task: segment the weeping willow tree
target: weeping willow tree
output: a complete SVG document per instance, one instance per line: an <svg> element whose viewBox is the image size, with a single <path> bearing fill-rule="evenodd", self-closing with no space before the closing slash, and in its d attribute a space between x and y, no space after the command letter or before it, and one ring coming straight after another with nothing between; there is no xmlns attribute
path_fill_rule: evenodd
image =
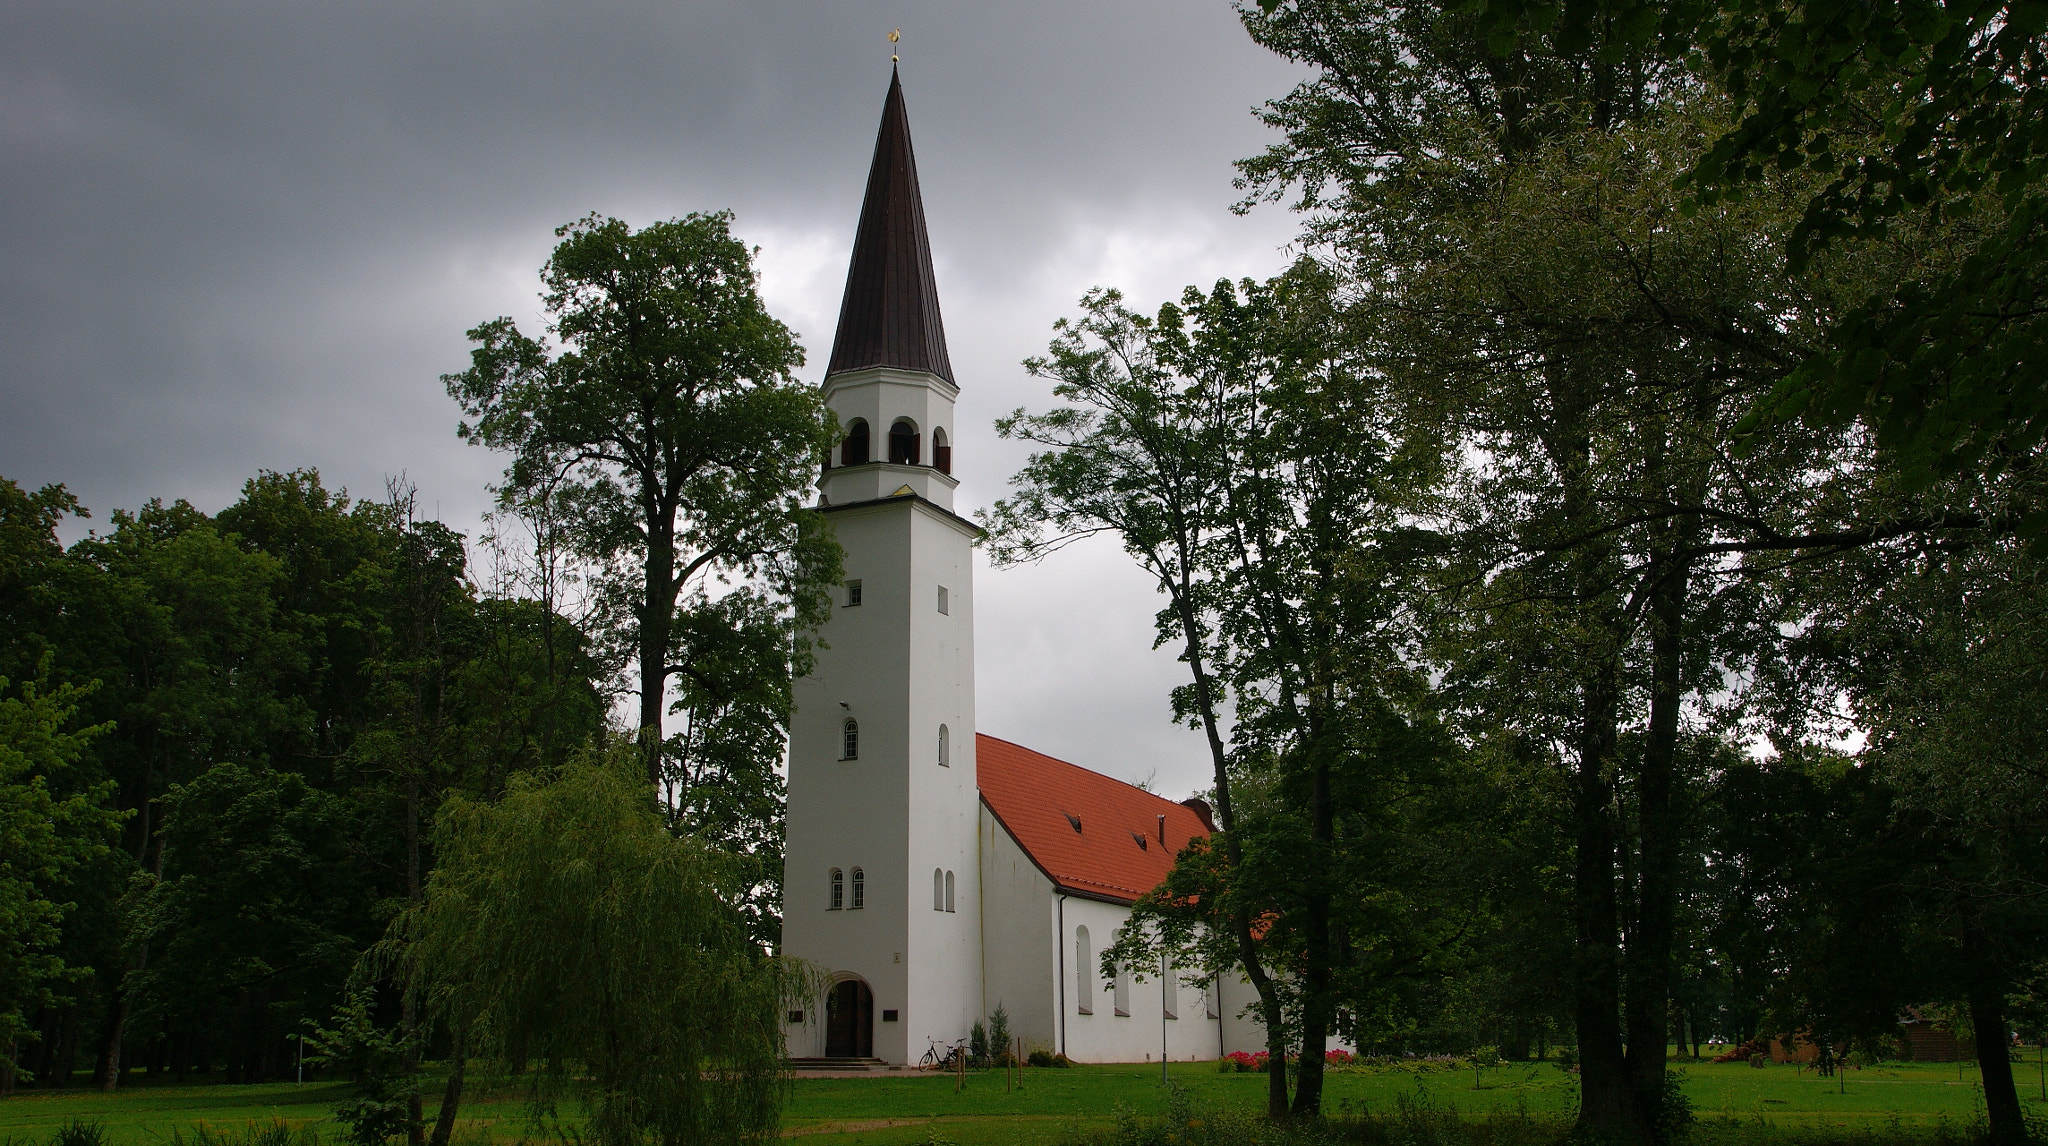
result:
<svg viewBox="0 0 2048 1146"><path fill-rule="evenodd" d="M802 968L771 956L751 940L737 904L745 891L739 866L693 839L669 833L631 754L573 762L552 774L520 776L496 804L451 800L435 828L439 863L421 904L400 920L387 947L427 1006L449 1029L459 1063L433 1139L445 1143L460 1085L459 1061L465 1054L526 1067L535 1117L551 1117L565 1096L583 1100L589 1135L604 1146L751 1143L775 1138L784 1091L779 1010L811 988Z"/></svg>

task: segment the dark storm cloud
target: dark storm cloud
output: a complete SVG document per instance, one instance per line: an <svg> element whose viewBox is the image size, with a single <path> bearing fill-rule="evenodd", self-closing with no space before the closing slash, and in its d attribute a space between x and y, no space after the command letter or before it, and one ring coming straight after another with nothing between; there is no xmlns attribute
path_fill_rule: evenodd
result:
<svg viewBox="0 0 2048 1146"><path fill-rule="evenodd" d="M1275 270L1292 222L1276 212L1230 217L1229 163L1264 142L1246 108L1285 91L1294 73L1248 43L1226 5L1201 0L943 5L764 1L738 4L16 4L0 18L0 474L33 484L62 480L99 512L163 495L218 509L256 469L309 466L363 494L404 470L451 522L474 523L499 462L454 440L455 413L435 378L464 364L463 329L501 312L536 326L535 276L557 225L594 210L636 221L728 206L762 254L769 303L806 337L814 376L825 355L888 66L885 32L901 25L904 74L952 350L963 383L960 464L969 506L995 498L1020 457L985 428L996 414L1049 397L1016 366L1087 286L1116 283L1149 305L1189 282ZM1198 743L1165 727L1164 693L1176 666L1148 649L1153 598L1114 552L1099 546L1031 571L982 575L979 647L983 727L1130 777L1158 768L1167 788L1199 783Z"/></svg>

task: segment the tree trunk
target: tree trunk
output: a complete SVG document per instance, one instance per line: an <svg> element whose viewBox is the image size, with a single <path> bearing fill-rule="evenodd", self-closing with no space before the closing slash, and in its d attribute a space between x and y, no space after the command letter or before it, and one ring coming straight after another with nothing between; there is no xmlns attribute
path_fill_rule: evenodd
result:
<svg viewBox="0 0 2048 1146"><path fill-rule="evenodd" d="M1163 582L1162 586L1173 598L1182 626L1197 705L1210 753L1216 787L1218 824L1223 838L1226 860L1234 871L1242 865L1242 850L1234 833L1235 821L1225 752L1215 711L1214 692L1200 644L1200 626L1194 612L1189 586ZM1268 1076L1268 1118L1285 1119L1288 1113L1288 1092L1284 1064L1284 1017L1276 984L1264 972L1251 931L1252 921L1247 911L1238 910L1232 920L1241 965L1259 1000L1261 1018L1266 1027L1269 1064L1279 1064Z"/></svg>
<svg viewBox="0 0 2048 1146"><path fill-rule="evenodd" d="M121 1045L129 1009L128 995L124 988L117 986L113 993L102 1030L95 1080L101 1090L107 1092L116 1091L121 1075Z"/></svg>
<svg viewBox="0 0 2048 1146"><path fill-rule="evenodd" d="M1324 1076L1324 1059L1330 1022L1330 995L1332 971L1330 913L1331 898L1325 874L1328 868L1328 854L1334 835L1334 814L1328 753L1322 742L1321 718L1312 721L1309 749L1311 756L1311 836L1314 852L1311 871L1303 873L1310 883L1304 915L1306 947L1301 1004L1301 1052L1296 1076L1293 1112L1297 1117L1320 1118Z"/></svg>
<svg viewBox="0 0 2048 1146"><path fill-rule="evenodd" d="M1673 809L1680 705L1683 692L1683 623L1688 583L1685 569L1652 570L1652 690L1648 731L1636 785L1639 848L1634 919L1626 950L1626 1063L1638 1131L1645 1141L1656 1141L1666 1067L1671 970L1680 832Z"/></svg>
<svg viewBox="0 0 2048 1146"><path fill-rule="evenodd" d="M643 571L644 585L640 612L638 649L641 684L639 734L649 785L658 789L662 781L662 755L668 647L674 602L674 540L653 521L646 523L649 543Z"/></svg>
<svg viewBox="0 0 2048 1146"><path fill-rule="evenodd" d="M1614 788L1609 773L1615 761L1619 666L1611 656L1595 669L1582 688L1574 806L1576 849L1574 873L1576 942L1574 956L1575 1011L1580 1053L1580 1127L1598 1136L1624 1136L1634 1128L1621 1028L1621 966L1617 881L1617 844L1613 813Z"/></svg>
<svg viewBox="0 0 2048 1146"><path fill-rule="evenodd" d="M417 998L415 989L408 983L401 997L400 1031L404 1041L403 1067L407 1075L415 1079L407 1100L407 1139L409 1146L423 1146L423 1102L416 1083L420 1062L420 1048ZM406 784L406 805L407 891L409 903L417 905L422 899L422 870L420 840L420 784L416 773Z"/></svg>
<svg viewBox="0 0 2048 1146"><path fill-rule="evenodd" d="M61 1018L49 1067L43 1076L45 1087L68 1087L77 1058L81 1036L81 1018L78 1007L74 1005L65 1009Z"/></svg>
<svg viewBox="0 0 2048 1146"><path fill-rule="evenodd" d="M2004 977L1990 961L1983 937L1975 924L1965 924L1963 940L1965 959L1969 970L1968 1002L1988 1122L1988 1142L2002 1144L2021 1144L2030 1142L2012 1071L2009 1038L2004 1014L2006 985Z"/></svg>
<svg viewBox="0 0 2048 1146"><path fill-rule="evenodd" d="M4 1052L0 1057L0 1097L11 1096L16 1092L16 1070L15 1061L20 1049L20 1042L18 1037L9 1040Z"/></svg>
<svg viewBox="0 0 2048 1146"><path fill-rule="evenodd" d="M450 1068L429 1146L448 1146L463 1094L466 1059L466 1041L462 1032L458 1031L453 1035L450 1058Z"/></svg>

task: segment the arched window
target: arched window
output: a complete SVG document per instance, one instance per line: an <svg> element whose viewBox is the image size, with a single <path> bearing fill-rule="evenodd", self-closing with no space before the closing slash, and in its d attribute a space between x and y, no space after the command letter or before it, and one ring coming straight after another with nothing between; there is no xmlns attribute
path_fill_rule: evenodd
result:
<svg viewBox="0 0 2048 1146"><path fill-rule="evenodd" d="M948 438L943 428L935 427L933 431L933 465L939 472L950 474L951 460L951 449Z"/></svg>
<svg viewBox="0 0 2048 1146"><path fill-rule="evenodd" d="M920 464L920 436L915 425L906 419L896 421L891 427L888 435L889 461L895 464L916 466Z"/></svg>
<svg viewBox="0 0 2048 1146"><path fill-rule="evenodd" d="M864 905L864 873L862 868L857 867L851 870L851 909L862 909Z"/></svg>
<svg viewBox="0 0 2048 1146"><path fill-rule="evenodd" d="M843 723L843 751L841 759L846 760L858 760L858 728L856 720L849 718Z"/></svg>
<svg viewBox="0 0 2048 1146"><path fill-rule="evenodd" d="M938 766L946 767L950 765L949 754L949 732L946 724L941 724L938 733Z"/></svg>
<svg viewBox="0 0 2048 1146"><path fill-rule="evenodd" d="M1119 1017L1130 1017L1130 978L1126 968L1118 965L1113 983L1113 1013Z"/></svg>
<svg viewBox="0 0 2048 1146"><path fill-rule="evenodd" d="M866 465L870 459L870 432L868 424L863 419L855 419L849 426L841 445L840 462L842 466Z"/></svg>
<svg viewBox="0 0 2048 1146"><path fill-rule="evenodd" d="M934 868L933 909L937 911L944 911L944 874L942 869Z"/></svg>
<svg viewBox="0 0 2048 1146"><path fill-rule="evenodd" d="M949 870L944 873L944 894L945 910L950 913L955 911L955 873Z"/></svg>
<svg viewBox="0 0 2048 1146"><path fill-rule="evenodd" d="M1083 1015L1092 1015L1095 977L1091 970L1092 953L1090 949L1089 933L1085 925L1076 928L1074 941L1075 951L1076 1012Z"/></svg>
<svg viewBox="0 0 2048 1146"><path fill-rule="evenodd" d="M834 867L830 872L830 886L829 909L838 910L843 907L844 893L844 884L842 870Z"/></svg>

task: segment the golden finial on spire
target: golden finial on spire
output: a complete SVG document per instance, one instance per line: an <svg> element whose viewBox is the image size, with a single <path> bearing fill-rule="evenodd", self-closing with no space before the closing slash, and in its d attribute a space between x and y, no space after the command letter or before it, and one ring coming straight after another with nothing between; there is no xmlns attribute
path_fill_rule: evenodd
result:
<svg viewBox="0 0 2048 1146"><path fill-rule="evenodd" d="M900 41L900 27L891 31L888 35L887 39L892 45ZM898 62L900 57L892 53L892 63Z"/></svg>

